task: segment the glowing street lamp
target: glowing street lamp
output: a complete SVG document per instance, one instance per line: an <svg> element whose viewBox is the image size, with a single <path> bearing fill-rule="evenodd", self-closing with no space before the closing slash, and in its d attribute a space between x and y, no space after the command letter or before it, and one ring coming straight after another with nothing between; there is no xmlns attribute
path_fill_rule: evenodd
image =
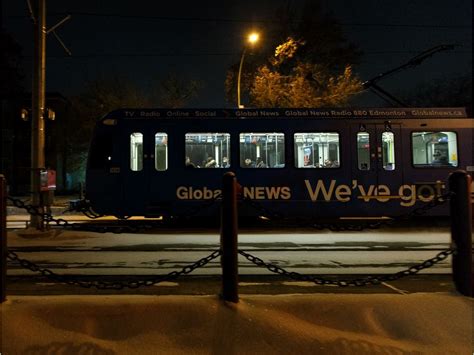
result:
<svg viewBox="0 0 474 355"><path fill-rule="evenodd" d="M237 85L237 105L239 109L245 107L241 104L240 93L240 89L241 75L243 63L248 44L253 45L254 44L259 40L259 34L255 32L253 32L249 34L247 39L247 43L244 47L241 58L239 67Z"/></svg>

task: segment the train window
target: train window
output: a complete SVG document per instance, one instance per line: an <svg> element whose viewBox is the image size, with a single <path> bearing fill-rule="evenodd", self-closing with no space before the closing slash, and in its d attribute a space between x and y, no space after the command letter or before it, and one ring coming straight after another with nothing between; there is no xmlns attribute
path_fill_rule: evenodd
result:
<svg viewBox="0 0 474 355"><path fill-rule="evenodd" d="M143 134L136 132L130 135L130 169L133 171L141 171L143 168Z"/></svg>
<svg viewBox="0 0 474 355"><path fill-rule="evenodd" d="M185 167L208 168L226 168L230 167L230 133L187 133L185 136Z"/></svg>
<svg viewBox="0 0 474 355"><path fill-rule="evenodd" d="M163 171L167 170L168 166L168 148L167 143L168 137L166 133L155 133L155 169L158 171Z"/></svg>
<svg viewBox="0 0 474 355"><path fill-rule="evenodd" d="M395 151L394 132L382 132L382 161L384 170L395 170Z"/></svg>
<svg viewBox="0 0 474 355"><path fill-rule="evenodd" d="M438 167L442 166L451 167L458 167L457 137L455 132L412 132L412 151L413 163L415 167Z"/></svg>
<svg viewBox="0 0 474 355"><path fill-rule="evenodd" d="M240 133L240 166L246 168L281 168L285 167L284 135L283 133Z"/></svg>
<svg viewBox="0 0 474 355"><path fill-rule="evenodd" d="M358 168L360 170L370 170L370 134L366 132L357 132L357 146Z"/></svg>
<svg viewBox="0 0 474 355"><path fill-rule="evenodd" d="M339 142L339 133L319 132L321 133L294 133L295 168L338 168L340 163Z"/></svg>

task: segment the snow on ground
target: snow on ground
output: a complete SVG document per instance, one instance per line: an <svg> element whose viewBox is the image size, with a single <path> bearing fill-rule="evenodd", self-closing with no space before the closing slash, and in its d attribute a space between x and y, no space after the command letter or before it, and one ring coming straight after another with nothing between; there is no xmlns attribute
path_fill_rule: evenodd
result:
<svg viewBox="0 0 474 355"><path fill-rule="evenodd" d="M1 307L1 354L17 354L270 354L472 354L473 300L458 295L439 293L434 294L418 293L409 295L363 294L263 295L244 295L238 304L227 303L214 296L11 296Z"/></svg>
<svg viewBox="0 0 474 355"><path fill-rule="evenodd" d="M355 274L394 273L433 257L440 251L449 247L450 239L447 230L425 229L422 237L404 228L396 233L390 230L382 230L361 232L309 232L304 230L260 232L243 231L239 236L239 247L266 261L271 261L289 270L310 274L316 272L320 274ZM74 231L56 231L47 237L34 237L17 232L8 232L8 243L11 248L17 248L19 255L37 263L45 265L57 272L65 274L138 274L142 275L149 274L166 273L173 269L178 269L208 255L219 247L220 236L217 231L185 232L181 231L163 230L155 234L104 234ZM272 274L268 270L257 267L243 257L239 257L240 274ZM451 259L449 258L420 273L447 274L451 273ZM196 269L195 275L211 275L220 274L220 262L216 259L203 268ZM24 275L29 273L27 269L11 268L8 275ZM21 248L44 248L41 252L23 254Z"/></svg>

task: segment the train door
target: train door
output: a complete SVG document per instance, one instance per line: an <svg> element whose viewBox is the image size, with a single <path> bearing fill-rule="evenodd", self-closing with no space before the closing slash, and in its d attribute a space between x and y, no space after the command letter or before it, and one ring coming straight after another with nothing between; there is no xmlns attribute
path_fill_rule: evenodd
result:
<svg viewBox="0 0 474 355"><path fill-rule="evenodd" d="M147 160L148 176L149 178L148 183L147 202L144 214L149 217L155 217L170 214L169 208L171 208L170 201L174 200L174 195L172 187L174 185L176 177L173 177L169 169L168 150L168 136L167 129L157 128L150 132L150 140L146 151L148 159ZM184 159L179 161L184 165Z"/></svg>
<svg viewBox="0 0 474 355"><path fill-rule="evenodd" d="M392 211L397 202L395 197L398 193L399 188L403 183L403 172L402 141L400 124L395 125L387 122L383 124L361 124L353 125L351 129L351 143L353 148L354 156L352 160L352 187L356 192L358 210L365 211L369 214L382 203L385 206L387 206L387 210L380 210L381 214Z"/></svg>
<svg viewBox="0 0 474 355"><path fill-rule="evenodd" d="M150 171L152 163L148 146L152 144L150 135L145 129L132 129L125 131L125 135L122 139L126 144L122 144L122 155L124 158L122 164L122 175L123 179L122 194L122 202L121 211L118 212L118 217L125 217L131 215L142 215L144 209L148 204L148 191Z"/></svg>

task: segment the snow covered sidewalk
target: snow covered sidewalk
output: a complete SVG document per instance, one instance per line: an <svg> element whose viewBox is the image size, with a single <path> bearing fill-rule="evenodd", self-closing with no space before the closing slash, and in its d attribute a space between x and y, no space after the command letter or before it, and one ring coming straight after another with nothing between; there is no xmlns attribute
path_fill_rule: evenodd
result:
<svg viewBox="0 0 474 355"><path fill-rule="evenodd" d="M157 354L399 354L412 353L435 354L471 354L473 350L472 340L473 328L473 299L445 293L419 293L407 295L314 294L310 295L243 295L238 305L223 302L215 296L12 296L0 306L2 334L0 352L4 354Z"/></svg>

